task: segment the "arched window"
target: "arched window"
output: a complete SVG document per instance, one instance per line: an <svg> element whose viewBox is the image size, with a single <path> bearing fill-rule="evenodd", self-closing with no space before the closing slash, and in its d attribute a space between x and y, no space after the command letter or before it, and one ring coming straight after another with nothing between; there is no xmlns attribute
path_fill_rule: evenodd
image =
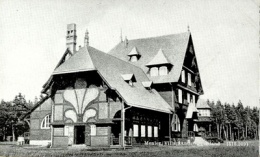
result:
<svg viewBox="0 0 260 157"><path fill-rule="evenodd" d="M193 125L193 130L194 132L198 132L198 127L196 123Z"/></svg>
<svg viewBox="0 0 260 157"><path fill-rule="evenodd" d="M166 66L161 66L159 69L159 75L167 75L168 74L168 70Z"/></svg>
<svg viewBox="0 0 260 157"><path fill-rule="evenodd" d="M49 129L50 127L51 119L51 115L46 115L48 116L45 116L41 123L41 129Z"/></svg>
<svg viewBox="0 0 260 157"><path fill-rule="evenodd" d="M180 122L179 118L177 114L175 114L173 115L172 124L172 131L180 131Z"/></svg>
<svg viewBox="0 0 260 157"><path fill-rule="evenodd" d="M153 76L158 76L158 68L156 67L152 67L150 71L150 75Z"/></svg>

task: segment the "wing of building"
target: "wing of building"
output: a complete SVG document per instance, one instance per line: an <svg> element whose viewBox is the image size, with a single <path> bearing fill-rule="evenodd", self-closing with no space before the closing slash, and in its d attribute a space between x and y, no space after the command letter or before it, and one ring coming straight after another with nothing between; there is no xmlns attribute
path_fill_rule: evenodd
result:
<svg viewBox="0 0 260 157"><path fill-rule="evenodd" d="M203 92L199 71L191 34L190 32L149 38L130 40L126 39L117 44L110 52L106 53L89 46L89 39L87 30L84 41L84 46L76 50L76 24L69 24L67 28L67 49L48 80L43 87L43 93L47 94L48 99L37 105L31 111L31 123L30 140L31 144L46 144L49 142L53 147L58 146L67 146L71 145L84 144L88 146L110 146L119 145L124 147L128 145L142 144L146 142L152 142L167 141L180 138L187 139L190 132L194 134L198 131L197 121L198 119L196 104L200 96Z"/></svg>

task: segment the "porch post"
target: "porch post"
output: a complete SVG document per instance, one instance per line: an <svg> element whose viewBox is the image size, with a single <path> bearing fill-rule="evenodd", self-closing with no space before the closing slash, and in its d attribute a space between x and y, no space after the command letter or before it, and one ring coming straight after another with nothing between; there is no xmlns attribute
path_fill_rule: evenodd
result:
<svg viewBox="0 0 260 157"><path fill-rule="evenodd" d="M171 142L171 117L169 113L169 142Z"/></svg>
<svg viewBox="0 0 260 157"><path fill-rule="evenodd" d="M121 140L122 144L121 142L123 149L125 146L124 140L125 141L124 137L125 123L125 113L124 106L124 102L122 99L121 108Z"/></svg>
<svg viewBox="0 0 260 157"><path fill-rule="evenodd" d="M51 129L51 147L53 147L54 141L54 129L52 124L50 125ZM54 119L54 104L50 105L52 106L51 109L52 109L51 112L51 123L53 123Z"/></svg>

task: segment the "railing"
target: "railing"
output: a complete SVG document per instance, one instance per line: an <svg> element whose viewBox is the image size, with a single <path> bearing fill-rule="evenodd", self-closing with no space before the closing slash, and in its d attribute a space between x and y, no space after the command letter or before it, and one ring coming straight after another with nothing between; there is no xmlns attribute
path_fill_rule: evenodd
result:
<svg viewBox="0 0 260 157"><path fill-rule="evenodd" d="M110 135L111 140L110 138L111 144L112 145L121 145L122 140L120 134L118 138L116 138L116 137L112 135L111 137ZM125 145L132 145L132 137L126 136L125 137Z"/></svg>
<svg viewBox="0 0 260 157"><path fill-rule="evenodd" d="M217 134L217 132L211 132L207 131L205 132L201 132L201 136L204 138L218 137Z"/></svg>

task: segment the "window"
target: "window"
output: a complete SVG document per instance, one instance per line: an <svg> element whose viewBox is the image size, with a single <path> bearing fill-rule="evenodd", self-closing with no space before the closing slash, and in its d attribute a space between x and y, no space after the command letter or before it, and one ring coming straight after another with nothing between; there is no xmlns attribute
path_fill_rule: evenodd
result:
<svg viewBox="0 0 260 157"><path fill-rule="evenodd" d="M167 75L168 74L168 70L166 66L161 66L159 69L159 75Z"/></svg>
<svg viewBox="0 0 260 157"><path fill-rule="evenodd" d="M137 60L137 56L131 56L130 61L132 62L136 62Z"/></svg>
<svg viewBox="0 0 260 157"><path fill-rule="evenodd" d="M132 86L133 86L133 84L132 80L129 80L129 85Z"/></svg>
<svg viewBox="0 0 260 157"><path fill-rule="evenodd" d="M190 103L190 93L187 93L187 102Z"/></svg>
<svg viewBox="0 0 260 157"><path fill-rule="evenodd" d="M210 116L210 110L206 109L201 109L199 110L200 116L205 116L203 117Z"/></svg>
<svg viewBox="0 0 260 157"><path fill-rule="evenodd" d="M158 127L156 126L154 126L154 137L158 137Z"/></svg>
<svg viewBox="0 0 260 157"><path fill-rule="evenodd" d="M133 135L134 137L138 137L138 133L139 129L138 131L138 125L134 124L133 127L134 134Z"/></svg>
<svg viewBox="0 0 260 157"><path fill-rule="evenodd" d="M181 103L182 103L182 90L180 89L178 89L178 102Z"/></svg>
<svg viewBox="0 0 260 157"><path fill-rule="evenodd" d="M180 131L180 122L179 118L177 114L175 114L173 115L172 126L172 131Z"/></svg>
<svg viewBox="0 0 260 157"><path fill-rule="evenodd" d="M152 126L148 126L148 137L152 137Z"/></svg>
<svg viewBox="0 0 260 157"><path fill-rule="evenodd" d="M158 68L156 67L152 67L150 73L151 76L158 76Z"/></svg>
<svg viewBox="0 0 260 157"><path fill-rule="evenodd" d="M50 127L51 119L51 115L48 115L46 116L45 117L42 121L41 124L41 129L49 129Z"/></svg>
<svg viewBox="0 0 260 157"><path fill-rule="evenodd" d="M96 136L96 125L90 125L91 130L90 131L90 135L92 136Z"/></svg>
<svg viewBox="0 0 260 157"><path fill-rule="evenodd" d="M145 125L141 125L141 137L145 137Z"/></svg>
<svg viewBox="0 0 260 157"><path fill-rule="evenodd" d="M195 98L195 95L193 95L192 98L192 102L195 103L196 102Z"/></svg>
<svg viewBox="0 0 260 157"><path fill-rule="evenodd" d="M181 80L184 84L185 82L185 72L186 71L182 70Z"/></svg>
<svg viewBox="0 0 260 157"><path fill-rule="evenodd" d="M193 130L194 132L198 132L198 127L196 123L193 125Z"/></svg>
<svg viewBox="0 0 260 157"><path fill-rule="evenodd" d="M188 85L191 86L191 73L188 73Z"/></svg>

